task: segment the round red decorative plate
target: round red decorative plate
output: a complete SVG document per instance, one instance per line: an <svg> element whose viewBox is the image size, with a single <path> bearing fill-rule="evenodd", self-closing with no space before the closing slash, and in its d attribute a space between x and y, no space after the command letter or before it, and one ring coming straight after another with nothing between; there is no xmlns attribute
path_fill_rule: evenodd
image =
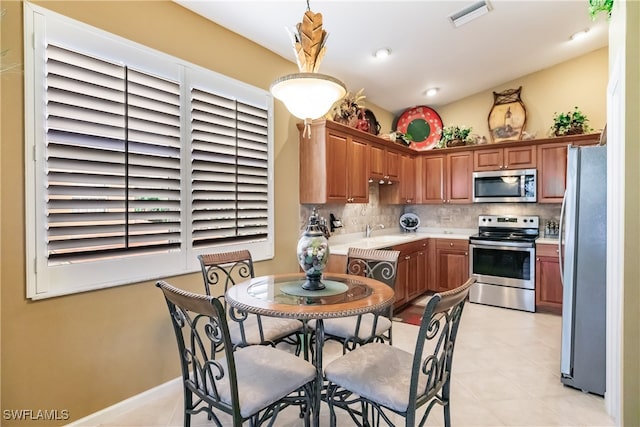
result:
<svg viewBox="0 0 640 427"><path fill-rule="evenodd" d="M437 112L431 108L426 106L418 106L405 110L400 116L397 123L397 131L412 135L413 141L409 147L419 151L431 149L436 146L441 136L443 123Z"/></svg>

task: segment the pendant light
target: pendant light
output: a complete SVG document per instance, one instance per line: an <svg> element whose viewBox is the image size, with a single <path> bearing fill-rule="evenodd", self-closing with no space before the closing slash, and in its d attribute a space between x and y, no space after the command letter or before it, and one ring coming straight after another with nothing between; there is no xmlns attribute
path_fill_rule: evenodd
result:
<svg viewBox="0 0 640 427"><path fill-rule="evenodd" d="M297 24L296 30L292 32L292 39L294 51L300 72L283 76L275 80L271 85L270 90L274 97L282 101L289 112L297 118L304 120L305 128L303 135L310 136L310 124L312 120L317 119L325 115L336 101L341 99L346 93L346 87L339 79L316 72L326 51L325 45L328 35L322 27L322 15L311 11L307 0L307 10L304 15L301 22Z"/></svg>

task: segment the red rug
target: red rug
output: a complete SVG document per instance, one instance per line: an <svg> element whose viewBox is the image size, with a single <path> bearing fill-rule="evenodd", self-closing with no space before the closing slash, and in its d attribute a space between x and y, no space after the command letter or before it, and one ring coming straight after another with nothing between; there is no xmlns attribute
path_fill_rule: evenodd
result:
<svg viewBox="0 0 640 427"><path fill-rule="evenodd" d="M398 312L394 313L394 320L410 324L420 326L422 316L424 312L425 306L421 305L410 305Z"/></svg>

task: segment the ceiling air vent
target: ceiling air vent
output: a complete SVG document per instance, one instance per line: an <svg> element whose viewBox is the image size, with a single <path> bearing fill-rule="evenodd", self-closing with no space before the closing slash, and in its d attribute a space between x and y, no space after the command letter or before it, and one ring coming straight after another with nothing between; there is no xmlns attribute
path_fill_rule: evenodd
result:
<svg viewBox="0 0 640 427"><path fill-rule="evenodd" d="M476 2L465 8L449 16L449 18L452 23L456 28L469 22L487 13L491 10L490 4L485 0L480 1Z"/></svg>

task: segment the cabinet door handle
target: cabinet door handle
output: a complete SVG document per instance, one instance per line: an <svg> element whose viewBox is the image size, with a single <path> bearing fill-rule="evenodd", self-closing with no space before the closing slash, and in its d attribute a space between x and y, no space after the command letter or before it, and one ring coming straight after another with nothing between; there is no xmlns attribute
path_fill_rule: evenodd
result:
<svg viewBox="0 0 640 427"><path fill-rule="evenodd" d="M405 260L409 260L410 258L410 256L408 255L404 257Z"/></svg>
<svg viewBox="0 0 640 427"><path fill-rule="evenodd" d="M540 260L539 256L538 258L537 256L536 261L539 262Z"/></svg>
<svg viewBox="0 0 640 427"><path fill-rule="evenodd" d="M452 247L455 245L451 242L450 241L450 246Z"/></svg>
<svg viewBox="0 0 640 427"><path fill-rule="evenodd" d="M468 256L468 252L465 252L465 256Z"/></svg>

